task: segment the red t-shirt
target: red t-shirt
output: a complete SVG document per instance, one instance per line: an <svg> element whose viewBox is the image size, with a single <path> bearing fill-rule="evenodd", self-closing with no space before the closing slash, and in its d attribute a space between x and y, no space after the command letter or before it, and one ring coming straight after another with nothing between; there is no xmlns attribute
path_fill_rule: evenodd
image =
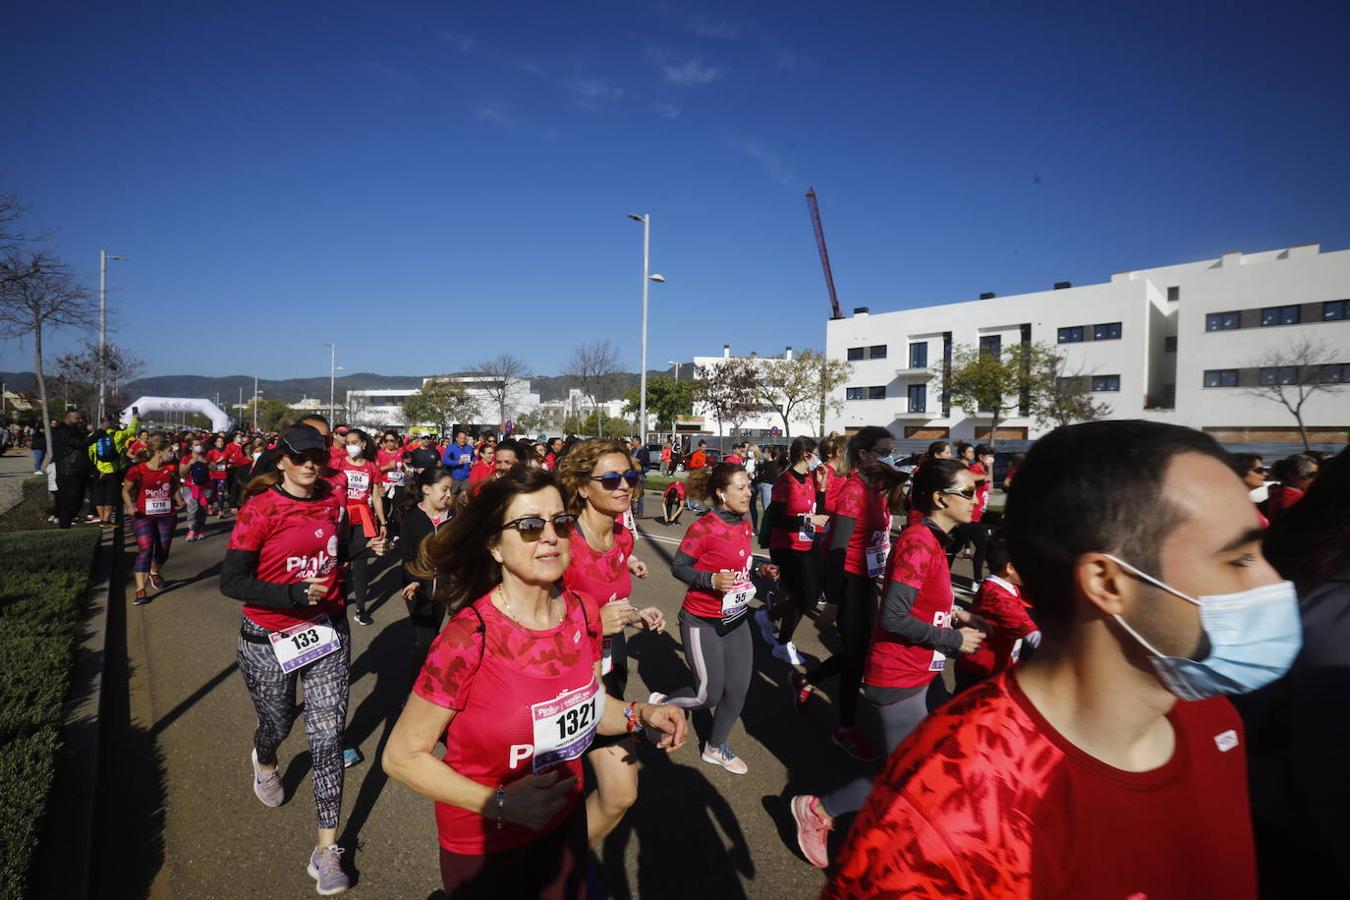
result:
<svg viewBox="0 0 1350 900"><path fill-rule="evenodd" d="M606 551L593 550L585 538L579 524L574 527L569 542L571 557L563 579L563 587L586 597L597 607L616 601L630 599L633 579L627 565L634 548L634 538L632 533L617 520L613 527L613 545Z"/></svg>
<svg viewBox="0 0 1350 900"><path fill-rule="evenodd" d="M250 498L239 510L227 548L258 553L255 578L272 584L297 584L306 578L326 576L337 568L338 541L337 529L343 506L336 489L325 489L311 498L299 498L288 495L277 486ZM320 614L341 617L344 613L344 600L340 576L330 580L327 593L317 605L289 611L243 605L243 614L260 627L275 631L309 620Z"/></svg>
<svg viewBox="0 0 1350 900"><path fill-rule="evenodd" d="M126 449L127 449L128 458L135 459L140 452L146 449L147 444L138 440L134 440L129 442Z"/></svg>
<svg viewBox="0 0 1350 900"><path fill-rule="evenodd" d="M1012 667L1014 650L1020 651L1019 641L1038 629L1028 612L1029 604L1023 599L1019 588L991 574L984 579L973 603L973 611L989 622L994 629L976 651L956 657L958 669L984 678Z"/></svg>
<svg viewBox="0 0 1350 900"><path fill-rule="evenodd" d="M377 450L376 459L377 467L381 469L380 478L380 483L384 484L401 485L403 481L402 460L405 452L401 450L390 450L382 448ZM393 464L393 468L383 472L384 467Z"/></svg>
<svg viewBox="0 0 1350 900"><path fill-rule="evenodd" d="M855 519L846 553L844 565L846 571L867 578L867 549L872 545L888 545L891 519L885 492L870 488L860 474L855 472L846 478L835 478L831 485L838 483L833 515Z"/></svg>
<svg viewBox="0 0 1350 900"><path fill-rule="evenodd" d="M787 524L773 528L770 537L770 549L811 550L814 545L814 540L801 540L797 519L800 515L815 514L817 497L816 480L810 472L802 475L789 468L779 475L772 488L770 503L781 503L781 521Z"/></svg>
<svg viewBox="0 0 1350 900"><path fill-rule="evenodd" d="M174 515L174 501L178 483L176 466L166 462L157 469L151 469L146 463L139 463L128 469L123 479L133 487L131 492L138 516L157 516Z"/></svg>
<svg viewBox="0 0 1350 900"><path fill-rule="evenodd" d="M667 487L664 492L664 497L669 498L673 495L678 501L682 502L685 500L687 491L684 483L679 481L673 481Z"/></svg>
<svg viewBox="0 0 1350 900"><path fill-rule="evenodd" d="M568 611L557 628L539 631L525 629L496 608L489 593L473 604L479 615L466 608L452 618L433 642L412 691L424 700L457 713L446 732L444 762L462 776L492 787L532 774L535 733L531 707L558 698L563 693L590 686L604 695L595 676L595 664L601 657L601 628L598 608L582 596L564 591ZM440 846L453 853L478 855L505 851L537 839L541 833L507 821L500 830L480 813L437 801L435 807ZM584 794L580 757L557 764L563 775L580 779L545 831L558 827L569 816ZM481 614L485 635L479 632Z"/></svg>
<svg viewBox="0 0 1350 900"><path fill-rule="evenodd" d="M495 464L487 462L480 458L471 467L468 480L471 487L489 479L495 472Z"/></svg>
<svg viewBox="0 0 1350 900"><path fill-rule="evenodd" d="M230 464L230 456L227 449L218 449L213 447L206 452L206 459L210 467L210 480L222 480L228 477L227 469Z"/></svg>
<svg viewBox="0 0 1350 900"><path fill-rule="evenodd" d="M345 456L336 467L338 476L346 477L346 502L347 506L358 505L371 506L371 495L375 485L380 484L380 475L376 463L365 459L355 462ZM333 480L335 484L339 479L335 476Z"/></svg>
<svg viewBox="0 0 1350 900"><path fill-rule="evenodd" d="M926 522L903 529L887 560L886 583L897 582L916 588L918 592L908 615L940 628L949 628L954 600L946 554L932 528ZM899 636L883 629L878 614L864 666L864 684L889 688L907 688L927 685L945 668L946 658L942 651L907 643Z"/></svg>
<svg viewBox="0 0 1350 900"><path fill-rule="evenodd" d="M1276 484L1269 487L1266 509L1266 514L1271 524L1278 521L1283 513L1295 505L1304 495L1303 491L1287 485Z"/></svg>
<svg viewBox="0 0 1350 900"><path fill-rule="evenodd" d="M752 527L748 519L742 516L737 523L726 523L716 509L696 520L688 529L678 548L695 560L694 567L697 571L716 573L722 570L734 572L738 583L750 581L749 572L754 560L751 547ZM720 621L722 615L722 592L691 588L686 591L683 608L692 615Z"/></svg>
<svg viewBox="0 0 1350 900"><path fill-rule="evenodd" d="M980 522L987 508L988 500L992 485L992 480L981 463L977 461L968 466L970 472L977 476L986 476L985 480L976 484L976 494L972 510L972 522Z"/></svg>
<svg viewBox="0 0 1350 900"><path fill-rule="evenodd" d="M890 758L853 825L824 898L923 897L1074 898L1078 900L1191 900L1198 897L1255 898L1256 874L1241 720L1226 698L1176 703L1168 715L1177 737L1171 760L1148 772L1122 772L1090 756L1059 735L1023 694L1013 673L1005 673L975 687L929 716Z"/></svg>

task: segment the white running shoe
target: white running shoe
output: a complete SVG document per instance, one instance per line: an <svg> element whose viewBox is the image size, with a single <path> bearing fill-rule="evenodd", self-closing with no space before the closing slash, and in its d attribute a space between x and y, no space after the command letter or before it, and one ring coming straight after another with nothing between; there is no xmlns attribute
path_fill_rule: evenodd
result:
<svg viewBox="0 0 1350 900"><path fill-rule="evenodd" d="M735 755L728 744L724 743L719 748L707 743L702 755L703 761L720 766L733 774L742 775L748 773L748 767L745 762Z"/></svg>
<svg viewBox="0 0 1350 900"><path fill-rule="evenodd" d="M804 665L802 657L792 641L774 645L772 653L774 657L787 663L793 666L800 666Z"/></svg>

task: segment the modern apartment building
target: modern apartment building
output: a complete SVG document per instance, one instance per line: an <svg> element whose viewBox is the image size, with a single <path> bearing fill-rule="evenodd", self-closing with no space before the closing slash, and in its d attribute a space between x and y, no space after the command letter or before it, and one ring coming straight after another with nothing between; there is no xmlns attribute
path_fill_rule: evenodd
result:
<svg viewBox="0 0 1350 900"><path fill-rule="evenodd" d="M1215 259L1113 274L1108 282L1079 286L1059 282L1052 290L1004 297L986 294L975 300L881 313L859 308L849 317L827 322L826 355L854 363L853 378L842 391L843 411L827 418L827 428L844 431L871 424L887 425L897 437L912 439L986 439L990 431L990 416L950 405L941 387L955 347L968 346L994 351L1025 342L1054 344L1066 354L1067 370L1087 378L1095 399L1110 404L1110 418L1141 418L1172 422L1207 431L1224 441L1293 441L1298 437L1293 417L1281 405L1253 397L1249 388L1291 380L1292 370L1269 364L1268 353L1286 352L1305 338L1330 352L1319 379L1333 390L1313 396L1302 410L1313 441L1340 444L1350 439L1350 250L1322 253L1317 243L1249 254L1234 252ZM999 439L1033 439L1048 430L1020 409L999 426Z"/></svg>
<svg viewBox="0 0 1350 900"><path fill-rule="evenodd" d="M387 389L351 390L346 392L345 408L348 419L355 424L370 428L404 428L431 424L408 421L403 405L407 398L418 391L413 389ZM488 376L471 373L423 378L423 387L436 382L452 382L462 387L480 410L475 422L495 423L499 414L496 400L489 394L486 383L493 380ZM506 416L509 421L524 412L536 409L541 404L538 393L531 392L530 381L524 380L513 386L506 399Z"/></svg>

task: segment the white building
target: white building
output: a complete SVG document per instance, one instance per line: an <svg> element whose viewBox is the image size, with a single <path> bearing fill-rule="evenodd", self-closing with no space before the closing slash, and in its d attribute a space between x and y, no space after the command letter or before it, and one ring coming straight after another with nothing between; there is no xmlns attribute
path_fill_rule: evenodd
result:
<svg viewBox="0 0 1350 900"><path fill-rule="evenodd" d="M1056 344L1067 356L1069 370L1090 378L1095 399L1110 404L1112 418L1140 418L1172 422L1207 431L1222 441L1297 441L1294 419L1282 406L1254 397L1243 389L1288 375L1259 365L1262 354L1306 337L1335 351L1334 364L1323 368L1323 380L1330 384L1350 383L1350 251L1321 252L1317 244L1249 254L1229 253L1216 259L1114 274L1108 282L1075 287L1060 282L1053 290L1003 297L984 295L978 300L874 314L861 307L851 317L827 322L826 352L830 358L851 360L854 375L842 393L843 413L827 417L827 429L847 431L871 424L888 426L899 439L988 438L990 417L945 403L940 385L954 346L1006 347L1021 342ZM1316 394L1303 410L1312 441L1342 443L1350 439L1350 389ZM999 439L1035 438L1046 431L1021 410L999 427Z"/></svg>
<svg viewBox="0 0 1350 900"><path fill-rule="evenodd" d="M348 390L346 396L347 417L353 424L365 428L403 428L431 425L427 423L408 422L402 406L408 397L420 391L416 389L372 389L368 390ZM438 382L453 382L462 387L478 407L475 423L491 424L495 429L500 413L496 399L489 394L487 384L493 380L490 376L474 373L463 373L447 376L434 376L423 379L423 388ZM540 405L539 395L531 391L530 381L526 379L515 384L507 395L505 409L506 421L513 421L522 413L534 410Z"/></svg>
<svg viewBox="0 0 1350 900"><path fill-rule="evenodd" d="M722 422L722 432L726 437L736 436L751 439L766 439L782 434L783 422L775 408L768 406L748 415L733 432L733 423ZM719 426L715 413L708 404L696 402L692 408L692 415L679 417L676 421L676 432L695 434L718 434ZM734 359L745 359L757 366L762 366L768 359L793 359L793 347L786 347L783 353L776 356L762 357L755 352L744 358L732 357L730 344L724 344L721 356L696 356L692 358L694 378L700 370L714 369ZM811 433L815 428L809 424L794 422L794 432Z"/></svg>

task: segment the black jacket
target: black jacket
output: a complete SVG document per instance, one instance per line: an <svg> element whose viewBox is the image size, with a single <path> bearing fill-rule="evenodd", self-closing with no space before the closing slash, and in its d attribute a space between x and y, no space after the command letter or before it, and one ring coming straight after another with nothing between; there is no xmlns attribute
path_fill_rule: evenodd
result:
<svg viewBox="0 0 1350 900"><path fill-rule="evenodd" d="M78 476L92 474L93 466L89 454L89 448L97 439L97 432L87 432L81 427L62 423L52 430L53 445L51 454L56 467L58 476Z"/></svg>

